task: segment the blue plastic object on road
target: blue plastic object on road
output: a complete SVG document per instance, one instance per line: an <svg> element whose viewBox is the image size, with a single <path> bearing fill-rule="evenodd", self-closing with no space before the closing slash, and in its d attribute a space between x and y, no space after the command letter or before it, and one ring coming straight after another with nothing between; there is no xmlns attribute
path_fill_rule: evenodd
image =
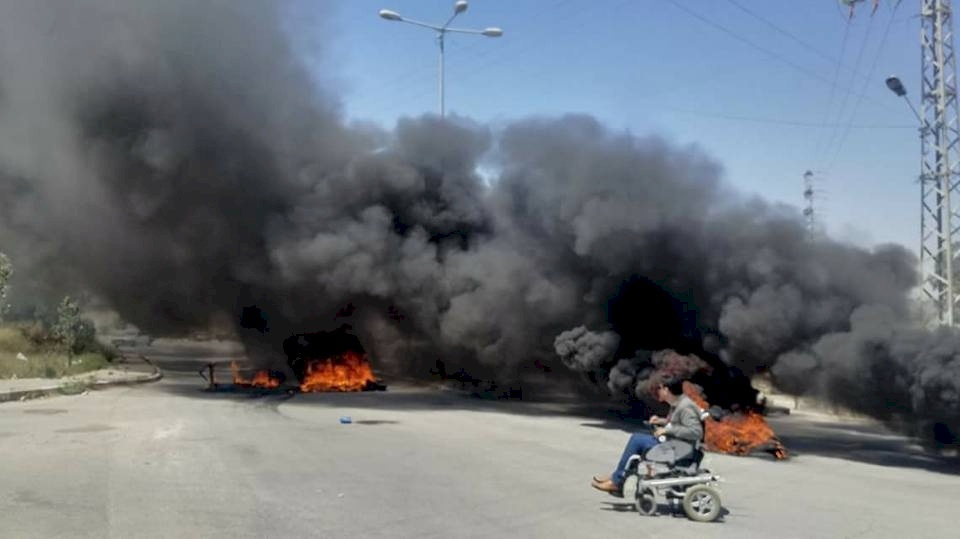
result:
<svg viewBox="0 0 960 539"><path fill-rule="evenodd" d="M352 420L350 416L341 416L340 419L340 423L343 424L348 424L352 423Z"/></svg>

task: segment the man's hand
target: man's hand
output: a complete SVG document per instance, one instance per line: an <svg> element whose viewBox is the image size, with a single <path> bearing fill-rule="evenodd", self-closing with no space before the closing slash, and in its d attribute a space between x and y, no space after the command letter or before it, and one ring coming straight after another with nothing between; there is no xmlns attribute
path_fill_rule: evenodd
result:
<svg viewBox="0 0 960 539"><path fill-rule="evenodd" d="M665 428L661 427L657 428L653 432L654 437L659 437L665 434L666 430Z"/></svg>
<svg viewBox="0 0 960 539"><path fill-rule="evenodd" d="M654 414L648 419L648 422L652 425L665 425L667 421L666 422L666 418L662 418Z"/></svg>

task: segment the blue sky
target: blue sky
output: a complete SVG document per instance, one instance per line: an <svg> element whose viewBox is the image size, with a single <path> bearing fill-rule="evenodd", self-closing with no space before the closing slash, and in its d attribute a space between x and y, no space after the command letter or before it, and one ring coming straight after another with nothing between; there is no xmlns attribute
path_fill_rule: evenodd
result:
<svg viewBox="0 0 960 539"><path fill-rule="evenodd" d="M920 66L918 0L906 0L894 11L895 0L884 0L873 17L868 2L860 5L852 22L836 0L471 0L469 10L458 18L457 27L503 27L504 36L496 39L454 34L447 42L447 110L495 125L529 115L590 113L612 127L640 134L657 133L680 144L696 144L725 166L725 180L744 193L798 206L802 204L802 175L809 168L816 172L820 216L831 236L865 245L897 241L916 251L919 234L919 143L915 120L906 105L884 87L884 79L891 74L900 75L915 101L919 86ZM293 32L319 79L335 86L347 118L392 126L399 117L437 111L437 47L431 31L378 18L377 11L386 7L410 18L440 22L452 12L453 0L354 0L338 2L334 11L316 9L309 0L300 0Z"/></svg>

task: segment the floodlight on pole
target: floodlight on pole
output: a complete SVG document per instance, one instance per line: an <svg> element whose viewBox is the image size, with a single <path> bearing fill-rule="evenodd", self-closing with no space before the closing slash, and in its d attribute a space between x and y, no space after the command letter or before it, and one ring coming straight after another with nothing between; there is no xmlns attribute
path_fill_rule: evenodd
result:
<svg viewBox="0 0 960 539"><path fill-rule="evenodd" d="M488 37L500 37L504 34L500 27L490 27L483 29L450 28L450 23L460 14L467 11L469 5L467 0L457 0L454 5L453 13L443 25L437 25L402 17L399 13L386 9L382 9L378 12L380 17L386 20L402 22L431 29L436 32L439 48L439 109L441 118L445 118L445 76L444 72L445 64L444 54L445 34L450 33L458 33L482 35Z"/></svg>

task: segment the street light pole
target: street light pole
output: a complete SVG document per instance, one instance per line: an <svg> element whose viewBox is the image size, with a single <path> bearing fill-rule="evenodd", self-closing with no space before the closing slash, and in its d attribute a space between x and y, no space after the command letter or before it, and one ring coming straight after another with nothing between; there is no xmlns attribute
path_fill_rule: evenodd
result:
<svg viewBox="0 0 960 539"><path fill-rule="evenodd" d="M445 117L445 62L444 53L445 31L441 31L438 36L439 52L439 110L441 119Z"/></svg>
<svg viewBox="0 0 960 539"><path fill-rule="evenodd" d="M481 30L477 29L451 28L450 23L460 14L468 9L468 0L457 0L454 5L454 12L443 25L436 25L402 17L397 12L384 9L379 10L379 16L385 20L403 22L427 28L436 32L439 46L439 109L441 118L445 118L445 37L447 33L461 33L482 35L488 37L500 37L503 33L499 27L489 27Z"/></svg>

